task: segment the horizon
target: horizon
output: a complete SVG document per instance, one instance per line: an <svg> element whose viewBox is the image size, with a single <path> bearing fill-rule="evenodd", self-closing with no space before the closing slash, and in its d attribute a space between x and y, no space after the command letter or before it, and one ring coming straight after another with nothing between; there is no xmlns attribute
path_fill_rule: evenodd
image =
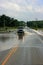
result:
<svg viewBox="0 0 43 65"><path fill-rule="evenodd" d="M26 22L37 21L42 21L43 21L43 19L39 19L39 20L38 19L32 20L22 21L24 20L18 20L17 18L11 17L5 14L1 14L3 15L0 15L1 16L5 15L6 16L14 19L15 20Z"/></svg>

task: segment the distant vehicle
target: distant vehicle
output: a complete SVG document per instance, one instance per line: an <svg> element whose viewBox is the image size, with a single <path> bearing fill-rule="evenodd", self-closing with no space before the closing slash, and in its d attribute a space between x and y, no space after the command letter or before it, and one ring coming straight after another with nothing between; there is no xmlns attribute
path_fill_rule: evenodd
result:
<svg viewBox="0 0 43 65"><path fill-rule="evenodd" d="M20 26L21 27L19 27L17 32L18 36L19 39L23 39L24 33L24 29L23 31L24 28Z"/></svg>

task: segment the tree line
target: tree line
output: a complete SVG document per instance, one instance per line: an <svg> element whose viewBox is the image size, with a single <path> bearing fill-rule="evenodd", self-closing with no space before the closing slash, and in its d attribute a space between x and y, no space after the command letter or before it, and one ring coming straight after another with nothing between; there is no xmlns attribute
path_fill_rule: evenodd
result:
<svg viewBox="0 0 43 65"><path fill-rule="evenodd" d="M5 15L1 15L0 18L0 27L5 27L3 26L8 27L17 27L21 25L22 26L26 25L25 24L25 22L23 21L18 21L18 20Z"/></svg>
<svg viewBox="0 0 43 65"><path fill-rule="evenodd" d="M38 29L39 28L43 28L43 20L38 20L40 21L27 21L27 26L31 28Z"/></svg>
<svg viewBox="0 0 43 65"><path fill-rule="evenodd" d="M25 24L25 21L18 21L18 20L5 15L6 14L4 14L0 16L0 27L14 27L25 26L26 23L28 27L36 29L39 28L43 28L43 20L35 21L27 21Z"/></svg>

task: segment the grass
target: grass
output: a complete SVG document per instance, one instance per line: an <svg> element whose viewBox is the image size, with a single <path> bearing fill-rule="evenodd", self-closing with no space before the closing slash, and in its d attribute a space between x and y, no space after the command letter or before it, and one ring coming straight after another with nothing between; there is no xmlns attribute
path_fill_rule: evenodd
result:
<svg viewBox="0 0 43 65"><path fill-rule="evenodd" d="M10 32L16 30L14 29L18 29L15 27L7 27L3 28L5 27L0 27L0 32Z"/></svg>

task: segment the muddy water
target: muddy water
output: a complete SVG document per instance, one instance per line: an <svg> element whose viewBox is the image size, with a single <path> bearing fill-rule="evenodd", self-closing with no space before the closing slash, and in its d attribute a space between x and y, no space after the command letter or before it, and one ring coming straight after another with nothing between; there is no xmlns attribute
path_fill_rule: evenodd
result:
<svg viewBox="0 0 43 65"><path fill-rule="evenodd" d="M4 34L0 34L0 51L7 50L5 49L10 49L11 47L16 45L17 43L17 35L10 33L12 34L5 33Z"/></svg>

